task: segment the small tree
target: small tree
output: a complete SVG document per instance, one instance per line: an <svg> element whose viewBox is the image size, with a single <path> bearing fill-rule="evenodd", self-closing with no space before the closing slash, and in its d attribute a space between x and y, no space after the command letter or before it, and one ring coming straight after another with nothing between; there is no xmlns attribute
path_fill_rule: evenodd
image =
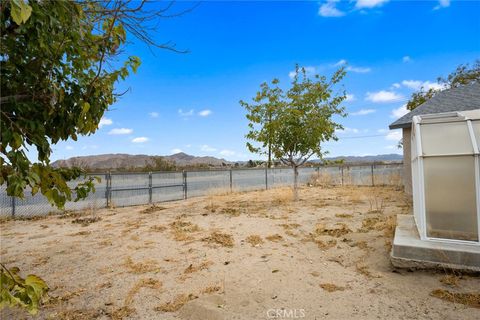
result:
<svg viewBox="0 0 480 320"><path fill-rule="evenodd" d="M469 83L480 81L480 60L476 60L471 67L469 64L463 64L459 65L456 69L445 78L441 77L437 77L437 82L442 85L442 89L437 89L431 88L427 90L423 87L418 91L413 93L406 105L406 108L411 111L430 99L434 96L439 92L446 89L458 87L464 85L471 84Z"/></svg>
<svg viewBox="0 0 480 320"><path fill-rule="evenodd" d="M298 200L298 168L315 155L322 159L326 152L320 147L323 142L331 140L336 140L335 131L343 128L340 124L334 121L333 115L346 116L343 108L340 103L347 98L344 90L339 94L334 93L334 87L342 80L346 73L344 68L338 69L329 80L324 76L316 75L312 77L307 76L305 70L297 65L295 75L291 84L291 88L285 91L278 86L279 82L276 78L271 82L275 87L271 90L266 84L262 84L262 90L269 93L268 102L273 101L275 106L272 110L271 117L252 117L251 111L257 107L264 110L269 110L263 103L253 106L240 102L250 112L247 117L250 121L249 126L253 134L246 137L260 146L248 148L254 152L265 155L268 151L266 148L270 147L273 157L280 160L284 164L292 167L294 172L294 199ZM252 145L250 141L247 146Z"/></svg>

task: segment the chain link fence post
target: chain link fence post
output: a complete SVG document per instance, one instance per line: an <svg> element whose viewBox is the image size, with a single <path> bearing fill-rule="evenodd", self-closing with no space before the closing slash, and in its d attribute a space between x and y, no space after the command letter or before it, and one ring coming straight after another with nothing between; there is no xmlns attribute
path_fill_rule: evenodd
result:
<svg viewBox="0 0 480 320"><path fill-rule="evenodd" d="M232 169L230 169L229 172L229 179L230 191L232 194L233 190L233 176Z"/></svg>
<svg viewBox="0 0 480 320"><path fill-rule="evenodd" d="M183 186L184 200L188 199L187 198L188 193L187 188L187 171L183 170L182 171L183 182Z"/></svg>
<svg viewBox="0 0 480 320"><path fill-rule="evenodd" d="M13 195L11 198L12 205L11 209L12 207L11 212L12 218L16 217L15 216L16 207L15 209L16 203L15 198Z"/></svg>
<svg viewBox="0 0 480 320"><path fill-rule="evenodd" d="M265 171L265 189L268 190L268 169L266 166Z"/></svg>
<svg viewBox="0 0 480 320"><path fill-rule="evenodd" d="M148 180L149 186L149 204L152 204L152 192L153 194L152 185L152 172L149 172Z"/></svg>
<svg viewBox="0 0 480 320"><path fill-rule="evenodd" d="M106 206L107 208L111 206L111 174L109 170L105 177L106 179L106 189L105 193L106 201Z"/></svg>
<svg viewBox="0 0 480 320"><path fill-rule="evenodd" d="M371 180L372 186L375 186L374 179L374 162L371 166Z"/></svg>

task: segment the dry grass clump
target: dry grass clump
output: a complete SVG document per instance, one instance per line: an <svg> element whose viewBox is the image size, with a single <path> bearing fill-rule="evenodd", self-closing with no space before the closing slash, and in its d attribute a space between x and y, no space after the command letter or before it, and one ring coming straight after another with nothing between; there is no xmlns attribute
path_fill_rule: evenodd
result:
<svg viewBox="0 0 480 320"><path fill-rule="evenodd" d="M352 218L353 216L353 214L335 214L335 217L340 218Z"/></svg>
<svg viewBox="0 0 480 320"><path fill-rule="evenodd" d="M369 201L370 208L369 213L383 213L383 212L385 208L385 202L383 198L380 198L378 194L374 194L374 195L369 197L368 201Z"/></svg>
<svg viewBox="0 0 480 320"><path fill-rule="evenodd" d="M193 237L189 234L201 231L200 227L197 225L190 222L177 219L174 222L170 223L171 232L173 236L176 241L186 241L193 240Z"/></svg>
<svg viewBox="0 0 480 320"><path fill-rule="evenodd" d="M321 235L327 235L335 237L340 237L352 232L352 230L350 230L346 224L342 223L338 223L334 226L328 227L324 224L320 223L316 225L316 229L314 231L314 235L318 236Z"/></svg>
<svg viewBox="0 0 480 320"><path fill-rule="evenodd" d="M449 286L456 287L458 286L458 283L461 278L461 277L454 274L450 274L452 275L446 275L440 279L440 282L444 284Z"/></svg>
<svg viewBox="0 0 480 320"><path fill-rule="evenodd" d="M83 227L85 227L93 223L97 222L101 220L101 218L97 216L93 217L79 218L77 218L73 220L72 219L72 223L77 224L79 224Z"/></svg>
<svg viewBox="0 0 480 320"><path fill-rule="evenodd" d="M320 240L313 240L313 242L315 242L319 248L323 250L327 250L337 245L337 241L333 239L333 240L324 241Z"/></svg>
<svg viewBox="0 0 480 320"><path fill-rule="evenodd" d="M219 292L221 290L221 286L217 285L213 285L208 287L207 287L202 290L201 293L207 294L211 294L217 292Z"/></svg>
<svg viewBox="0 0 480 320"><path fill-rule="evenodd" d="M442 289L436 289L431 292L430 295L437 298L447 301L455 303L459 303L467 306L480 309L480 293L457 293Z"/></svg>
<svg viewBox="0 0 480 320"><path fill-rule="evenodd" d="M142 288L159 289L162 287L162 283L158 280L152 278L148 278L146 279L142 279L137 282L130 290L127 295L125 299L125 305L127 306L132 304L135 296L140 290Z"/></svg>
<svg viewBox="0 0 480 320"><path fill-rule="evenodd" d="M334 180L331 175L331 174L324 172L318 172L313 174L312 174L308 182L309 187L310 186L319 187L325 187L333 185Z"/></svg>
<svg viewBox="0 0 480 320"><path fill-rule="evenodd" d="M163 210L167 209L165 208L167 207L158 206L154 204L141 211L141 213L146 214L151 214L151 213Z"/></svg>
<svg viewBox="0 0 480 320"><path fill-rule="evenodd" d="M139 273L156 272L160 271L160 268L155 260L146 260L142 262L134 262L131 257L127 257L125 260L124 266L128 269L133 273Z"/></svg>
<svg viewBox="0 0 480 320"><path fill-rule="evenodd" d="M212 213L213 213L217 212L215 211L220 207L212 202L211 202L206 206L205 205L204 209Z"/></svg>
<svg viewBox="0 0 480 320"><path fill-rule="evenodd" d="M113 311L110 316L112 320L119 320L128 319L134 312L135 314L135 309L125 306L124 306ZM93 318L88 318L91 319Z"/></svg>
<svg viewBox="0 0 480 320"><path fill-rule="evenodd" d="M215 231L210 234L210 236L203 238L202 241L213 244L217 244L222 246L225 247L233 247L234 245L234 240L232 235Z"/></svg>
<svg viewBox="0 0 480 320"><path fill-rule="evenodd" d="M91 231L81 231L76 233L70 234L68 235L70 236L83 236L91 234Z"/></svg>
<svg viewBox="0 0 480 320"><path fill-rule="evenodd" d="M150 230L156 232L162 232L166 230L167 228L166 226L160 225L154 225L150 227Z"/></svg>
<svg viewBox="0 0 480 320"><path fill-rule="evenodd" d="M324 290L328 292L343 291L345 290L345 287L334 285L336 284L330 283L323 283L319 286Z"/></svg>
<svg viewBox="0 0 480 320"><path fill-rule="evenodd" d="M286 230L289 230L296 229L301 226L300 224L296 223L292 223L288 224L280 224L278 225L282 227Z"/></svg>
<svg viewBox="0 0 480 320"><path fill-rule="evenodd" d="M240 215L240 211L239 208L227 207L223 208L222 208L218 211L222 214L226 214L227 215L236 217Z"/></svg>
<svg viewBox="0 0 480 320"><path fill-rule="evenodd" d="M260 245L264 243L263 239L258 235L250 235L244 240L248 243L253 247L259 246Z"/></svg>
<svg viewBox="0 0 480 320"><path fill-rule="evenodd" d="M274 242L278 242L283 241L283 237L281 235L277 234L275 234L265 237L267 240Z"/></svg>
<svg viewBox="0 0 480 320"><path fill-rule="evenodd" d="M189 294L181 294L176 296L173 300L155 307L154 309L155 311L166 312L176 312L188 302L190 301L198 298L199 297L191 293Z"/></svg>
<svg viewBox="0 0 480 320"><path fill-rule="evenodd" d="M207 269L214 263L211 261L205 261L197 265L190 264L184 271L184 274L189 274L203 270Z"/></svg>
<svg viewBox="0 0 480 320"><path fill-rule="evenodd" d="M277 206L279 205L283 205L292 202L294 198L293 190L290 188L278 188L271 190L267 190L268 195L264 195L264 196L269 197L272 204L273 205Z"/></svg>

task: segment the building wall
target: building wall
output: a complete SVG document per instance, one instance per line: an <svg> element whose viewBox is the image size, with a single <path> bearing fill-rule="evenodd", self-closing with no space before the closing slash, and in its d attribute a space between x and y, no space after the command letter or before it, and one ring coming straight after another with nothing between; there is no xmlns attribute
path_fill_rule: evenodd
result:
<svg viewBox="0 0 480 320"><path fill-rule="evenodd" d="M404 189L407 194L412 194L412 183L411 160L411 128L403 128L403 156L404 172L403 177L404 175Z"/></svg>

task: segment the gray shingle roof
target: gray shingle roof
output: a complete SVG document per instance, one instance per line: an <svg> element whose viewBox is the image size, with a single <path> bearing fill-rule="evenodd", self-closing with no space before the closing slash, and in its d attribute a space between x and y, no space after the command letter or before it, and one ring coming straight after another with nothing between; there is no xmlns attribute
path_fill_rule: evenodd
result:
<svg viewBox="0 0 480 320"><path fill-rule="evenodd" d="M411 125L413 116L435 113L439 113L457 111L463 111L467 110L480 109L480 82L477 81L471 84L445 90L436 94L435 96L418 107L400 118L388 126L390 129L409 128Z"/></svg>

